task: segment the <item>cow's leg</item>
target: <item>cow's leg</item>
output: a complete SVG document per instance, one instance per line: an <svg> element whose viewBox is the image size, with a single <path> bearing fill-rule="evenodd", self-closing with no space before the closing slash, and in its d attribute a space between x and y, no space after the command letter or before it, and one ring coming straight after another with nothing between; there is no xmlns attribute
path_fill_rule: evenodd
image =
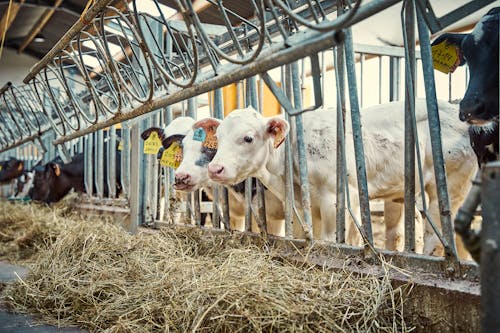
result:
<svg viewBox="0 0 500 333"><path fill-rule="evenodd" d="M472 180L477 171L476 161L472 159L469 163L461 163L459 168L448 172L448 185L450 196L450 201L452 217L452 221L453 221L460 207L465 199L465 197L469 191L472 184ZM473 260L470 254L466 249L460 236L455 233L455 238L458 255L460 259L469 260Z"/></svg>
<svg viewBox="0 0 500 333"><path fill-rule="evenodd" d="M385 243L386 249L393 251L402 251L404 247L404 206L402 203L394 202L393 200L389 199L384 201L384 213L385 235L386 238Z"/></svg>
<svg viewBox="0 0 500 333"><path fill-rule="evenodd" d="M336 207L335 209L336 196L332 193L325 192L321 194L320 199L320 220L314 225L322 233L317 237L320 239L335 241L336 239Z"/></svg>
<svg viewBox="0 0 500 333"><path fill-rule="evenodd" d="M438 237L435 233L428 220L425 226L424 243L424 249L423 253L427 255L444 256L444 249ZM441 225L441 219L438 199L436 191L434 184L428 184L425 189L428 196L429 201L428 210L430 217L440 232L442 230Z"/></svg>
<svg viewBox="0 0 500 333"><path fill-rule="evenodd" d="M363 246L363 240L359 231L355 224L353 219L350 213L346 208L346 243L356 246ZM350 196L351 210L356 219L361 224L359 200L357 189L353 186L349 184L349 192ZM347 202L346 207L347 209Z"/></svg>

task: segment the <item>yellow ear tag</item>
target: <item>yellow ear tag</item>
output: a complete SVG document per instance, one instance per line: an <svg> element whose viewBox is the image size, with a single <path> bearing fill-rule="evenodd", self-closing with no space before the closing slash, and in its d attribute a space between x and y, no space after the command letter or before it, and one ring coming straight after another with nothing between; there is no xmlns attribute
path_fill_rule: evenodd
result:
<svg viewBox="0 0 500 333"><path fill-rule="evenodd" d="M160 164L164 166L173 167L171 168L177 169L182 161L183 155L183 153L182 148L178 142L173 142L170 146L170 147L164 150L162 156L160 160Z"/></svg>
<svg viewBox="0 0 500 333"><path fill-rule="evenodd" d="M445 40L440 43L432 46L432 51L433 65L435 69L442 72L446 74L453 73L460 63L459 50L457 46L450 44Z"/></svg>
<svg viewBox="0 0 500 333"><path fill-rule="evenodd" d="M148 139L147 138L144 142L144 154L151 154L155 155L159 152L158 151L162 145L161 141L156 132L152 132Z"/></svg>
<svg viewBox="0 0 500 333"><path fill-rule="evenodd" d="M0 172L2 169L2 165L0 165Z"/></svg>
<svg viewBox="0 0 500 333"><path fill-rule="evenodd" d="M216 137L215 136L215 130L214 128L210 128L206 130L206 135L205 139L202 144L202 146L208 148L213 149L217 149L218 145L218 142Z"/></svg>
<svg viewBox="0 0 500 333"><path fill-rule="evenodd" d="M24 167L23 163L20 163L18 166L17 170L20 171L22 171Z"/></svg>
<svg viewBox="0 0 500 333"><path fill-rule="evenodd" d="M124 143L123 145L123 140L121 140L118 145L117 150L122 151L123 149Z"/></svg>

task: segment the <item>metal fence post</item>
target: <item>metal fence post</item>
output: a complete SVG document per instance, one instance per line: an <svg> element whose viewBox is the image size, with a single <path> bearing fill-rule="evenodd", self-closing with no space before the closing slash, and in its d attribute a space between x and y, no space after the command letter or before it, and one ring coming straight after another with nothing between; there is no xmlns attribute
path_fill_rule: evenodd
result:
<svg viewBox="0 0 500 333"><path fill-rule="evenodd" d="M486 165L482 172L481 181L481 190L482 212L483 218L480 243L481 243L480 275L481 285L481 305L482 315L481 324L483 332L493 332L498 331L500 324L500 286L498 281L500 280L500 206L498 203L498 198L500 186L500 162L496 161Z"/></svg>

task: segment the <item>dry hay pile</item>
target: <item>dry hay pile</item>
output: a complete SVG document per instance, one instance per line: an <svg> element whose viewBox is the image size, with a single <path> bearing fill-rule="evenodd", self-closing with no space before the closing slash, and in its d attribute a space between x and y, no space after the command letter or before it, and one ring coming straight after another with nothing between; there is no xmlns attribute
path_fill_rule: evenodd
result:
<svg viewBox="0 0 500 333"><path fill-rule="evenodd" d="M68 224L67 230L40 254L28 277L7 287L3 294L3 300L15 311L40 313L44 321L61 326L76 325L94 332L249 332L379 332L410 331L403 318L403 300L407 295L407 289L393 289L387 277L360 276L342 272L325 271L310 265L296 266L277 254L263 251L263 246L249 245L228 237L203 235L197 230L186 231L167 229L157 232L132 236L112 224L88 221L84 223Z"/></svg>
<svg viewBox="0 0 500 333"><path fill-rule="evenodd" d="M17 203L4 201L0 201L0 261L21 262L31 261L41 246L52 243L60 232L65 229L67 218L67 214L61 210L47 207L42 205Z"/></svg>

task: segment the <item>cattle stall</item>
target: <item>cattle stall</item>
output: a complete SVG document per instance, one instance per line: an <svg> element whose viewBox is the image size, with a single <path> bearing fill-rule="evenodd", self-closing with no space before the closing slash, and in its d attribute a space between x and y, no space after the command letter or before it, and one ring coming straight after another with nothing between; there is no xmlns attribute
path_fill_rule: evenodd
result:
<svg viewBox="0 0 500 333"><path fill-rule="evenodd" d="M434 2L425 0L308 1L259 0L237 5L236 1L206 1L209 9L199 12L192 1L153 1L155 10L149 13L137 11L137 0L126 2L122 11L110 5L111 0L97 0L44 58L33 67L21 86L8 84L0 90L0 156L2 160L12 156L27 161L26 169L32 169L37 162L46 163L59 156L66 164L78 153L83 153L85 195L80 203L81 209L106 211L127 215L123 226L134 235L142 227L184 224L200 228L207 233L236 229L251 239L263 237L279 244L304 248L315 242L328 249L314 254L312 262L334 267L335 259L360 258L376 266L379 254L404 270L436 275L440 278L419 281L416 293L429 302L422 312L433 321L432 311L448 311L444 316L458 320L455 316L459 312L464 321L477 322L479 287L477 283L480 267L460 255L453 226L458 201L464 199L477 167L473 162L468 172L451 174L447 140L461 132L452 132L440 120L441 100L453 101L461 97L467 86L468 72L464 68L459 75L435 77L445 83L436 88L430 42L432 36L474 13L483 12L496 1L478 0L458 4L437 16ZM278 139L283 139L282 225L271 233L269 187L263 179L247 178L234 189L209 180L210 160L203 164L206 179L187 191L174 189L180 181L172 161L164 161L158 151L163 144L161 135L141 136L152 127L165 129L179 117L190 117L199 121L211 116L212 121L231 119L231 111L249 107L266 117L282 115L290 126L290 134ZM363 109L394 101L402 101L404 110L401 144L404 187L401 197L382 193L372 201L370 190L374 176L369 160L385 154L381 151L371 151L363 140L371 125L362 120L370 118ZM335 154L335 171L327 175L336 183L330 204L320 204L314 181L309 178L311 151L322 153L307 140L308 120L318 109L331 109L335 139L327 153ZM369 19L389 10L397 14L397 29L402 32L402 45L371 45L355 40L360 30L369 29ZM400 247L386 248L389 235L384 233L384 221L391 213L400 225L395 237ZM328 208L335 221L329 233L318 232L318 209L323 214ZM243 211L236 228L232 218L236 200L242 205ZM499 320L486 315L481 325L485 330ZM460 297L475 310L468 313L461 312ZM165 4L176 10L169 19L164 11ZM174 135L193 136L191 127ZM381 173L392 163L387 152L385 168L375 170ZM470 161L463 158L459 164L465 168ZM350 233L361 238L362 242L351 240ZM209 191L210 201L203 195L203 188ZM490 298L484 304L498 307ZM210 135L205 128L203 145ZM217 150L210 157L220 160ZM489 285L493 294L498 287ZM482 289L482 298L490 291ZM418 302L410 307L418 310Z"/></svg>

